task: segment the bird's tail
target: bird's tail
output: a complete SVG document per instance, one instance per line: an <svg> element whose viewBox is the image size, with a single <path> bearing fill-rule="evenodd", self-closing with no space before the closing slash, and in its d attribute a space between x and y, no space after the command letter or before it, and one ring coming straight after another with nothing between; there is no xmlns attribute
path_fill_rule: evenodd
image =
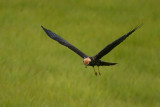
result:
<svg viewBox="0 0 160 107"><path fill-rule="evenodd" d="M116 65L118 63L114 63L101 61L100 66L109 66Z"/></svg>

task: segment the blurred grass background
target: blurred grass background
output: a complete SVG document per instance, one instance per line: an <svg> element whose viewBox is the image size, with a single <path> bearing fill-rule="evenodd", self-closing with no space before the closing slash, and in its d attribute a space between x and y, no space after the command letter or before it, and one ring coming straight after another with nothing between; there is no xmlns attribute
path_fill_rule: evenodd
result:
<svg viewBox="0 0 160 107"><path fill-rule="evenodd" d="M0 0L0 106L38 106L52 106L97 107L160 107L160 72L159 68L160 54L160 15L159 0L95 0L42 0ZM92 67L85 68L80 57L65 47L50 39L41 28L41 25L55 32L70 42L88 55L92 56L96 54L108 44L129 31L143 22L144 26L131 35L128 39L103 58L102 60L119 63L118 65L111 67L101 67L102 76L95 76Z"/></svg>

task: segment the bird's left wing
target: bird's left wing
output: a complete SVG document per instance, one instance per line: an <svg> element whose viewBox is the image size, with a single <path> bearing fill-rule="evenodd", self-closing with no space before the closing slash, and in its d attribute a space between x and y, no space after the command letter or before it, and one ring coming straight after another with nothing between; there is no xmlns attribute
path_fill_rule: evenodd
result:
<svg viewBox="0 0 160 107"><path fill-rule="evenodd" d="M47 29L42 26L41 26L46 33L49 37L55 40L61 44L67 47L76 53L83 58L89 57L88 56L74 46L68 42L58 35Z"/></svg>
<svg viewBox="0 0 160 107"><path fill-rule="evenodd" d="M100 59L107 54L114 48L122 42L130 35L135 31L142 26L142 24L136 27L128 33L116 40L110 44L108 45L96 55L92 57L94 58L92 59L98 60L96 59Z"/></svg>

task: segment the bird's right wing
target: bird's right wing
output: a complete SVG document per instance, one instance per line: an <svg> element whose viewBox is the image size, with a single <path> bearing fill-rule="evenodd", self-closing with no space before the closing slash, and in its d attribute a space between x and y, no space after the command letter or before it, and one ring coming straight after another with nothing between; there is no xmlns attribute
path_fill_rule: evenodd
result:
<svg viewBox="0 0 160 107"><path fill-rule="evenodd" d="M126 34L121 37L110 44L108 45L96 55L92 57L96 60L99 59L100 59L107 54L114 48L122 42L130 35L139 28L144 24L142 24L136 27L132 30Z"/></svg>
<svg viewBox="0 0 160 107"><path fill-rule="evenodd" d="M83 58L87 58L88 56L74 46L68 42L58 35L47 29L42 26L41 26L46 33L49 37L55 40L61 44L67 47L76 53Z"/></svg>

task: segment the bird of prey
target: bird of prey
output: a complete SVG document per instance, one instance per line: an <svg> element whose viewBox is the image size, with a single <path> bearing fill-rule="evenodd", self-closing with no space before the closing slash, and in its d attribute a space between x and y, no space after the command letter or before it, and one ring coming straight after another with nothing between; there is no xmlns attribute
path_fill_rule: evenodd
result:
<svg viewBox="0 0 160 107"><path fill-rule="evenodd" d="M101 58L107 54L118 45L126 39L130 35L135 31L143 25L140 25L136 27L132 30L126 34L114 41L108 45L97 54L96 55L91 57L87 55L74 46L70 43L55 33L50 30L45 28L42 26L41 26L48 36L54 40L55 40L61 44L67 47L76 53L81 57L83 58L83 62L86 67L88 66L92 66L94 69L95 75L97 75L97 71L96 73L94 66L98 66L98 72L100 76L101 74L99 70L99 66L109 66L117 64L118 63L113 63L100 60Z"/></svg>

